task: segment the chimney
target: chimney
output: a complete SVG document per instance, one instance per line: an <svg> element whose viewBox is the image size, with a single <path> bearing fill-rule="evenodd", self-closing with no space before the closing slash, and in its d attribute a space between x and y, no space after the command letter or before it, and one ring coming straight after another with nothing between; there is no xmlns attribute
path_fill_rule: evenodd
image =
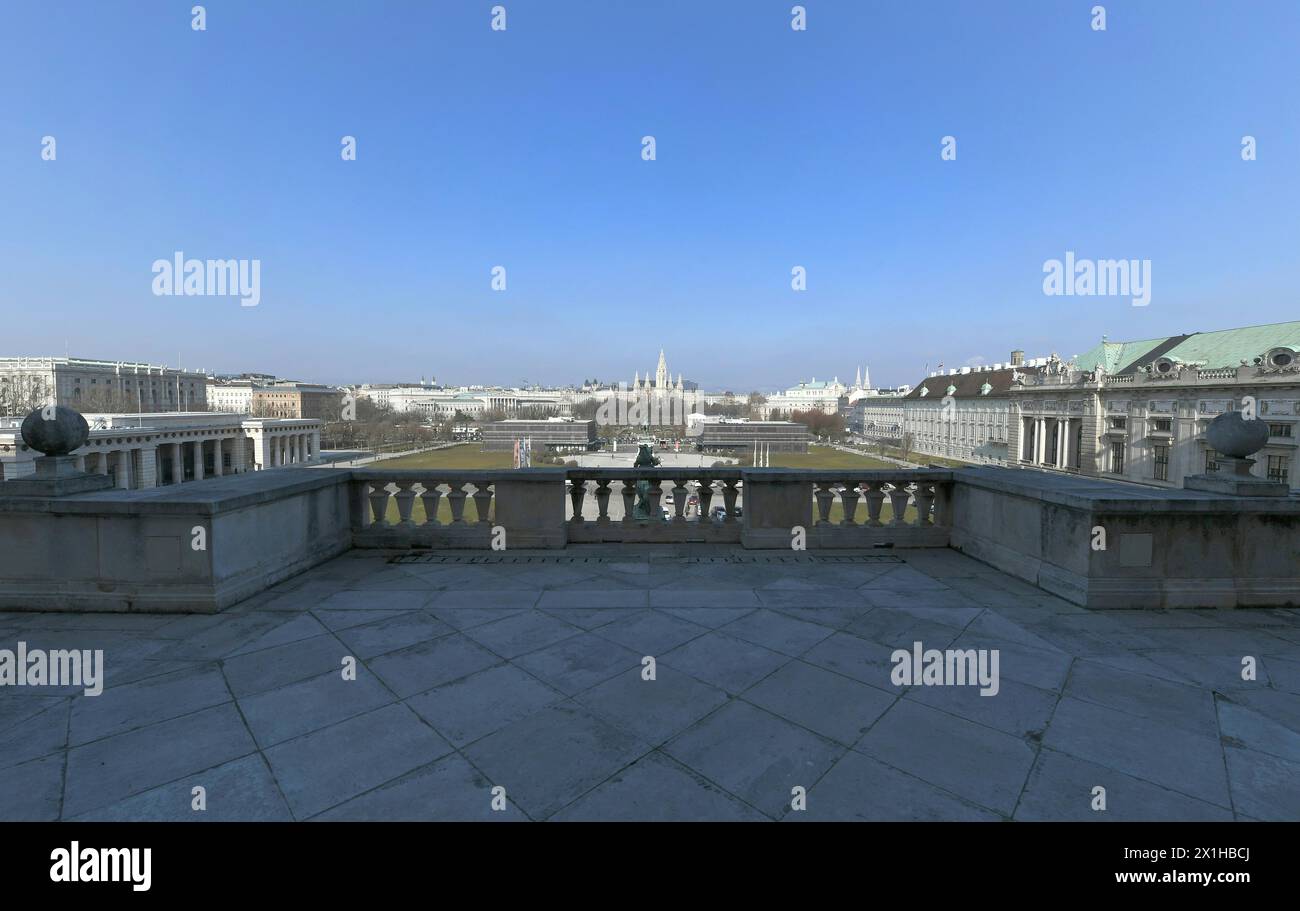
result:
<svg viewBox="0 0 1300 911"><path fill-rule="evenodd" d="M1024 366L1024 351L1018 349L1011 352L1011 360L1010 365L1013 367L1017 367Z"/></svg>

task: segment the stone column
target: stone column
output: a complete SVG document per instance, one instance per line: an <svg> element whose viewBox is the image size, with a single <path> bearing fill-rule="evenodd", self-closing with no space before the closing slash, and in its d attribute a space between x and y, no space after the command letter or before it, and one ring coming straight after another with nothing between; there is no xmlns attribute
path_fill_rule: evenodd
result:
<svg viewBox="0 0 1300 911"><path fill-rule="evenodd" d="M223 440L220 436L213 440L214 458L214 475L218 477L224 475L223 462Z"/></svg>
<svg viewBox="0 0 1300 911"><path fill-rule="evenodd" d="M155 444L139 448L139 463L140 471L137 486L143 489L158 487L158 448Z"/></svg>
<svg viewBox="0 0 1300 911"><path fill-rule="evenodd" d="M268 439L265 433L259 431L254 437L254 457L255 459L254 470L265 470L270 467L270 463L272 454Z"/></svg>
<svg viewBox="0 0 1300 911"><path fill-rule="evenodd" d="M203 440L199 439L194 441L192 445L194 462L194 479L197 481L203 480L204 476L203 445Z"/></svg>
<svg viewBox="0 0 1300 911"><path fill-rule="evenodd" d="M311 445L310 450L313 461L320 459L320 448L321 434L320 430L314 430L311 435Z"/></svg>
<svg viewBox="0 0 1300 911"><path fill-rule="evenodd" d="M129 489L128 465L130 453L130 450L120 450L118 454L116 461L114 476L115 486L120 489Z"/></svg>

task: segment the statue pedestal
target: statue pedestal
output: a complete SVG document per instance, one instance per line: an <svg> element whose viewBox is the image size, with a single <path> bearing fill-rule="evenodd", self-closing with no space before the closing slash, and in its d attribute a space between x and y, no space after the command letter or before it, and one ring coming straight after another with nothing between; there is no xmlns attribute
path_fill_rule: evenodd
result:
<svg viewBox="0 0 1300 911"><path fill-rule="evenodd" d="M1251 466L1255 465L1255 460L1247 458L1237 458L1219 455L1218 459L1219 469L1214 473L1188 476L1184 480L1183 485L1185 489L1239 496L1289 496L1288 484L1259 478L1250 473Z"/></svg>
<svg viewBox="0 0 1300 911"><path fill-rule="evenodd" d="M77 467L78 457L67 455L63 456L43 456L34 460L35 475L31 477L0 482L0 496L56 497L74 494L100 491L113 488L115 484L114 479L106 475L85 473Z"/></svg>

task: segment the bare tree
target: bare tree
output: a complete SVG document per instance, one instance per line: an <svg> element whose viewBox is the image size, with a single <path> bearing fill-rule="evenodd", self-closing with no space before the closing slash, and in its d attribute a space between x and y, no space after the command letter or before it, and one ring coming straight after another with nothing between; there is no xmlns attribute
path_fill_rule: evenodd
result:
<svg viewBox="0 0 1300 911"><path fill-rule="evenodd" d="M43 377L33 376L24 376L20 374L0 381L0 414L18 416L23 416L50 403L52 399L50 387Z"/></svg>
<svg viewBox="0 0 1300 911"><path fill-rule="evenodd" d="M900 456L903 461L908 461L915 443L914 434L910 432L906 432L901 435L900 446Z"/></svg>

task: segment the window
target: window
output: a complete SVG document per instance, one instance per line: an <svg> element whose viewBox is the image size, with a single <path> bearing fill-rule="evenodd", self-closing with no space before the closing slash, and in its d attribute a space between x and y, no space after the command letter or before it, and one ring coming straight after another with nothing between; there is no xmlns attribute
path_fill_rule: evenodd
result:
<svg viewBox="0 0 1300 911"><path fill-rule="evenodd" d="M1205 469L1206 473L1210 473L1217 472L1218 468L1218 453L1212 449L1207 449L1205 455Z"/></svg>
<svg viewBox="0 0 1300 911"><path fill-rule="evenodd" d="M1124 471L1124 443L1119 441L1111 443L1111 472L1117 474L1122 474Z"/></svg>
<svg viewBox="0 0 1300 911"><path fill-rule="evenodd" d="M1111 417L1111 429L1116 430L1122 430L1126 429L1127 417Z"/></svg>
<svg viewBox="0 0 1300 911"><path fill-rule="evenodd" d="M1292 425L1288 423L1274 423L1269 425L1270 436L1277 437L1284 437L1288 438L1292 437Z"/></svg>
<svg viewBox="0 0 1300 911"><path fill-rule="evenodd" d="M1284 482L1288 481L1289 473L1287 462L1290 456L1282 455L1269 455L1267 463L1267 479L1273 481Z"/></svg>
<svg viewBox="0 0 1300 911"><path fill-rule="evenodd" d="M1163 432L1167 433L1172 431L1172 419L1154 419L1153 424L1153 432Z"/></svg>
<svg viewBox="0 0 1300 911"><path fill-rule="evenodd" d="M1155 480L1164 481L1168 481L1169 448L1166 446L1157 446L1153 448L1154 456L1154 476Z"/></svg>

